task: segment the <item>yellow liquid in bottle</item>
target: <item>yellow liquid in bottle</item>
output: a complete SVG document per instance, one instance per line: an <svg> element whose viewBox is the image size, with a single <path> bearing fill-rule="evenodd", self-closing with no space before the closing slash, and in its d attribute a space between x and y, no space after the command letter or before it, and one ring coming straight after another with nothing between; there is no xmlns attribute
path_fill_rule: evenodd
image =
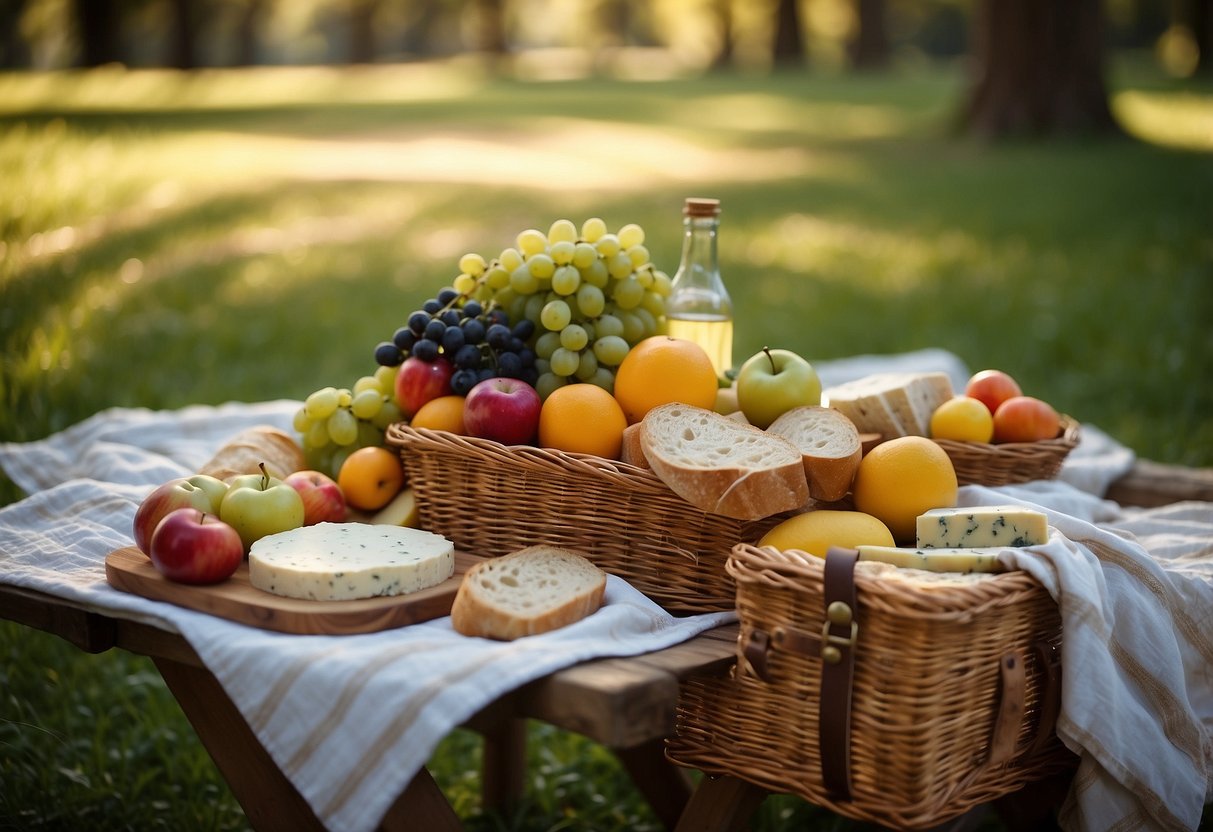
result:
<svg viewBox="0 0 1213 832"><path fill-rule="evenodd" d="M711 359L717 375L721 375L733 367L732 354L733 330L733 321L730 317L711 315L684 315L678 318L667 318L668 334L673 337L693 341L699 344Z"/></svg>

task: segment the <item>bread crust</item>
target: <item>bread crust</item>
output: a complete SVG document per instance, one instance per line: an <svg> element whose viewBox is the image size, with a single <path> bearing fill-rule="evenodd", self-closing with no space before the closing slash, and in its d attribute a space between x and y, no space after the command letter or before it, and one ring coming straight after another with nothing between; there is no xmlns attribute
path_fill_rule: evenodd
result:
<svg viewBox="0 0 1213 832"><path fill-rule="evenodd" d="M853 422L839 411L819 406L802 406L785 412L767 428L768 432L783 436L800 450L811 497L815 500L829 502L841 500L849 492L863 454L860 435Z"/></svg>
<svg viewBox="0 0 1213 832"><path fill-rule="evenodd" d="M280 479L307 466L301 447L291 435L273 426L261 425L241 431L224 444L208 462L203 465L199 472L226 481L238 475L260 473L259 463L264 462L270 475Z"/></svg>

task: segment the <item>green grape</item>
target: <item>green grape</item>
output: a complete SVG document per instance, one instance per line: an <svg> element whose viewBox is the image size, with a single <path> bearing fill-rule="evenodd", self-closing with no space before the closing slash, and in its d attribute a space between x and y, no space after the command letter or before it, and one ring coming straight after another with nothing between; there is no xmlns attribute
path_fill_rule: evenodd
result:
<svg viewBox="0 0 1213 832"><path fill-rule="evenodd" d="M380 366L374 371L374 376L379 383L380 388L387 394L393 393L395 389L395 380L399 370L399 366L392 367Z"/></svg>
<svg viewBox="0 0 1213 832"><path fill-rule="evenodd" d="M626 249L641 245L645 239L645 233L642 227L637 224L631 223L625 225L618 230L618 237L622 246Z"/></svg>
<svg viewBox="0 0 1213 832"><path fill-rule="evenodd" d="M625 358L630 348L628 342L622 337L616 335L600 336L593 344L593 351L600 364L618 366Z"/></svg>
<svg viewBox="0 0 1213 832"><path fill-rule="evenodd" d="M548 243L547 237L542 232L535 229L529 229L520 233L517 237L516 241L517 247L524 257L529 257L544 251L547 247Z"/></svg>
<svg viewBox="0 0 1213 832"><path fill-rule="evenodd" d="M630 276L618 281L613 290L612 297L617 307L622 310L630 310L636 308L643 301L644 290L635 278Z"/></svg>
<svg viewBox="0 0 1213 832"><path fill-rule="evenodd" d="M580 270L583 282L593 285L601 289L607 288L610 278L606 263L600 259L596 259L586 268Z"/></svg>
<svg viewBox="0 0 1213 832"><path fill-rule="evenodd" d="M517 249L511 248L506 248L501 253L498 259L502 268L508 273L513 271L523 264L524 260L523 256Z"/></svg>
<svg viewBox="0 0 1213 832"><path fill-rule="evenodd" d="M645 336L644 324L639 317L631 312L622 312L619 316L624 326L624 332L623 337L626 342L630 344L635 344L642 340Z"/></svg>
<svg viewBox="0 0 1213 832"><path fill-rule="evenodd" d="M669 297L672 290L672 279L664 272L656 269L653 273L653 291L663 297Z"/></svg>
<svg viewBox="0 0 1213 832"><path fill-rule="evenodd" d="M509 303L504 307L510 320L521 320L526 314L526 312L530 307L532 299L542 296L534 295L517 295L511 299Z"/></svg>
<svg viewBox="0 0 1213 832"><path fill-rule="evenodd" d="M542 294L534 294L527 297L519 315L515 315L511 314L510 321L517 321L525 318L539 324L543 307L547 302L546 295Z"/></svg>
<svg viewBox="0 0 1213 832"><path fill-rule="evenodd" d="M585 242L578 242L575 245L571 263L579 269L583 270L598 259L598 251L592 244Z"/></svg>
<svg viewBox="0 0 1213 832"><path fill-rule="evenodd" d="M465 273L474 278L479 277L486 271L488 265L484 258L479 254L475 253L467 253L462 256L458 262L458 267L461 272ZM459 287L455 287L457 291Z"/></svg>
<svg viewBox="0 0 1213 832"><path fill-rule="evenodd" d="M372 446L380 446L384 444L385 436L384 430L375 426L372 422L366 421L358 421L358 434L355 444L357 448Z"/></svg>
<svg viewBox="0 0 1213 832"><path fill-rule="evenodd" d="M321 422L329 417L339 406L339 394L336 388L330 386L322 388L312 393L306 398L304 406L308 416L311 420Z"/></svg>
<svg viewBox="0 0 1213 832"><path fill-rule="evenodd" d="M602 314L605 308L605 297L601 289L589 284L583 284L577 289L576 296L577 307L581 315L587 318L596 318Z"/></svg>
<svg viewBox="0 0 1213 832"><path fill-rule="evenodd" d="M369 390L374 390L380 393L386 392L381 387L379 379L372 375L367 375L359 378L355 383L352 389L355 398L364 391Z"/></svg>
<svg viewBox="0 0 1213 832"><path fill-rule="evenodd" d="M550 226L547 239L553 243L566 242L574 242L577 238L577 229L575 225L571 220L565 219L558 219Z"/></svg>
<svg viewBox="0 0 1213 832"><path fill-rule="evenodd" d="M323 470L328 470L331 477L335 480L339 479L339 473L345 461L357 448L357 444L351 444L347 446L334 447L329 458L328 468Z"/></svg>
<svg viewBox="0 0 1213 832"><path fill-rule="evenodd" d="M357 438L357 421L352 412L342 406L332 413L326 423L329 437L336 445L343 446L353 444Z"/></svg>
<svg viewBox="0 0 1213 832"><path fill-rule="evenodd" d="M528 257L527 266L531 274L536 278L540 280L545 280L550 279L555 271L556 266L552 257L545 252L540 252Z"/></svg>
<svg viewBox="0 0 1213 832"><path fill-rule="evenodd" d="M527 295L532 294L539 289L539 281L528 265L525 263L511 272L509 279L510 288L521 295Z"/></svg>
<svg viewBox="0 0 1213 832"><path fill-rule="evenodd" d="M561 347L576 352L585 348L589 340L585 329L580 324L570 324L561 330L559 335Z"/></svg>
<svg viewBox="0 0 1213 832"><path fill-rule="evenodd" d="M394 397L390 396L386 396L380 410L372 420L372 424L377 428L385 431L387 427L402 420L403 415Z"/></svg>
<svg viewBox="0 0 1213 832"><path fill-rule="evenodd" d="M586 333L588 343L592 343L596 337L596 329L594 323L588 320L583 320L580 324Z"/></svg>
<svg viewBox="0 0 1213 832"><path fill-rule="evenodd" d="M619 252L606 258L605 261L609 275L617 280L621 280L632 275L633 268L631 262L626 254L622 252Z"/></svg>
<svg viewBox="0 0 1213 832"><path fill-rule="evenodd" d="M575 267L566 265L558 267L553 275L551 284L553 291L560 295L569 295L576 292L581 282L580 274Z"/></svg>
<svg viewBox="0 0 1213 832"><path fill-rule="evenodd" d="M541 314L541 324L550 331L560 331L571 322L571 311L568 304L562 300L554 300L544 305Z"/></svg>
<svg viewBox="0 0 1213 832"><path fill-rule="evenodd" d="M632 312L641 322L643 333L643 337L648 337L657 334L657 322L655 317L647 310L643 308L638 308Z"/></svg>
<svg viewBox="0 0 1213 832"><path fill-rule="evenodd" d="M595 246L600 255L608 258L613 256L621 251L621 246L618 238L615 234L607 233L601 236L594 241Z"/></svg>
<svg viewBox="0 0 1213 832"><path fill-rule="evenodd" d="M665 299L658 293L651 291L646 291L641 304L642 309L646 310L655 317L659 317L665 314Z"/></svg>
<svg viewBox="0 0 1213 832"><path fill-rule="evenodd" d="M561 347L555 350L550 359L550 371L554 374L561 377L567 377L573 375L580 363L580 357L578 353L572 350Z"/></svg>
<svg viewBox="0 0 1213 832"><path fill-rule="evenodd" d="M338 391L338 408L348 408L352 401L352 391L347 388L340 388Z"/></svg>
<svg viewBox="0 0 1213 832"><path fill-rule="evenodd" d="M581 381L586 382L593 378L596 373L599 366L596 356L592 350L586 350L579 355L579 365L574 374Z"/></svg>
<svg viewBox="0 0 1213 832"><path fill-rule="evenodd" d="M562 345L559 331L549 331L541 334L536 340L534 348L537 358L546 360L550 359L555 350Z"/></svg>
<svg viewBox="0 0 1213 832"><path fill-rule="evenodd" d="M593 384L600 387L608 392L613 394L615 375L611 370L600 365L596 370L592 378L588 379L588 383Z"/></svg>
<svg viewBox="0 0 1213 832"><path fill-rule="evenodd" d="M594 243L607 233L607 227L605 223L601 218L595 217L585 220L582 225L581 238L590 243Z"/></svg>
<svg viewBox="0 0 1213 832"><path fill-rule="evenodd" d="M549 395L557 389L563 386L567 383L565 379L551 372L547 372L540 375L536 383L535 388L542 400L546 400Z"/></svg>
<svg viewBox="0 0 1213 832"><path fill-rule="evenodd" d="M452 282L452 288L462 296L466 297L471 295L476 289L478 285L477 278L467 273L460 273Z"/></svg>
<svg viewBox="0 0 1213 832"><path fill-rule="evenodd" d="M301 406L294 415L292 423L294 430L301 435L306 433L311 424L311 420L307 413L306 408Z"/></svg>
<svg viewBox="0 0 1213 832"><path fill-rule="evenodd" d="M337 447L326 441L324 445L317 447L304 446L304 458L307 469L325 472L330 470L332 456Z"/></svg>
<svg viewBox="0 0 1213 832"><path fill-rule="evenodd" d="M538 375L541 375L546 373L550 373L550 361L542 358L535 358L535 369Z"/></svg>
<svg viewBox="0 0 1213 832"><path fill-rule="evenodd" d="M611 314L603 314L597 317L596 324L596 330L598 338L610 336L622 336L624 331L623 323L619 318Z"/></svg>
<svg viewBox="0 0 1213 832"><path fill-rule="evenodd" d="M654 278L651 269L640 269L635 272L634 276L640 285L647 290L653 286Z"/></svg>
<svg viewBox="0 0 1213 832"><path fill-rule="evenodd" d="M302 443L305 449L310 449L317 450L325 447L331 444L331 440L327 428L327 418L326 420L313 421L309 426L306 433L302 436Z"/></svg>
<svg viewBox="0 0 1213 832"><path fill-rule="evenodd" d="M383 404L384 394L376 387L372 389L365 389L355 395L351 404L351 410L354 416L359 419L366 420L372 419L379 411Z"/></svg>
<svg viewBox="0 0 1213 832"><path fill-rule="evenodd" d="M486 272L484 276L485 285L489 288L495 290L504 288L509 285L509 276L510 272L500 263L494 263Z"/></svg>
<svg viewBox="0 0 1213 832"><path fill-rule="evenodd" d="M549 250L550 256L557 265L566 265L571 263L576 250L576 244L571 240L561 240L552 243Z"/></svg>

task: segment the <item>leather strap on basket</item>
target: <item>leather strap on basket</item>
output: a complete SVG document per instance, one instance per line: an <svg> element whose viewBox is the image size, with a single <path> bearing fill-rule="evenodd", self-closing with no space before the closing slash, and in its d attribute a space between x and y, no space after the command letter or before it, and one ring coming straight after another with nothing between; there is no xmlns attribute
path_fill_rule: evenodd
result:
<svg viewBox="0 0 1213 832"><path fill-rule="evenodd" d="M823 597L825 617L822 628L821 651L822 662L819 713L819 753L822 771L823 784L833 799L843 801L850 799L850 724L854 667L854 654L858 631L854 568L858 558L858 550L830 547L825 560L823 583Z"/></svg>

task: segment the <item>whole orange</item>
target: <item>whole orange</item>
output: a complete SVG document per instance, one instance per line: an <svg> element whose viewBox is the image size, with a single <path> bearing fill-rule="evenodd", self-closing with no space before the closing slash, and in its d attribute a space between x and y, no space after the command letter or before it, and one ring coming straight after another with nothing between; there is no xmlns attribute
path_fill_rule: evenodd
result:
<svg viewBox="0 0 1213 832"><path fill-rule="evenodd" d="M899 543L913 544L916 540L917 517L929 509L955 506L958 493L958 482L954 467L947 453L935 442L922 436L904 436L881 443L866 454L861 462L852 487L853 500L856 509L874 516L886 525Z"/></svg>
<svg viewBox="0 0 1213 832"><path fill-rule="evenodd" d="M465 398L458 395L439 396L422 405L410 421L411 427L443 430L462 435L467 434L463 417Z"/></svg>
<svg viewBox="0 0 1213 832"><path fill-rule="evenodd" d="M570 452L591 454L610 459L617 459L621 452L623 431L628 426L623 410L615 398L603 388L587 383L574 383L555 389L543 403L540 413L538 436L540 446Z"/></svg>
<svg viewBox="0 0 1213 832"><path fill-rule="evenodd" d="M621 406L629 423L639 422L649 410L660 405L675 402L712 410L716 402L718 386L717 377L710 358L699 345L692 341L661 335L642 340L630 349L618 368L614 388L614 395Z"/></svg>
<svg viewBox="0 0 1213 832"><path fill-rule="evenodd" d="M371 511L380 509L393 499L402 489L405 477L403 467L397 454L382 446L368 446L352 452L341 466L338 476L338 484L350 506L358 510Z"/></svg>

